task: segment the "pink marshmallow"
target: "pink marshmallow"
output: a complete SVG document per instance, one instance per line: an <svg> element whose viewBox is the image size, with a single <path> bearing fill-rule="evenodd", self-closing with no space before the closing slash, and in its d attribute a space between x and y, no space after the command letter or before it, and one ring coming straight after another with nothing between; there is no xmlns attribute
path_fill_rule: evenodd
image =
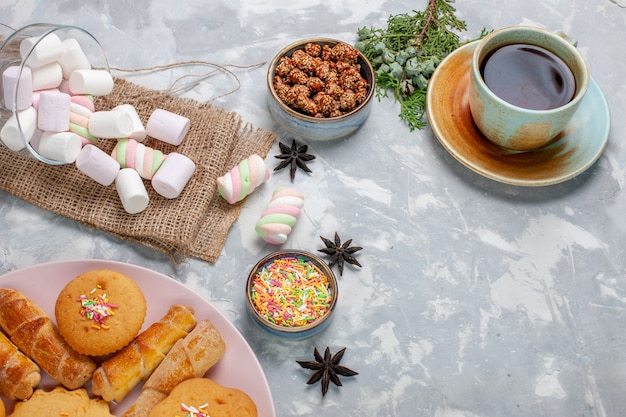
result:
<svg viewBox="0 0 626 417"><path fill-rule="evenodd" d="M81 150L75 162L77 169L85 174L97 182L105 186L111 185L115 180L120 168L120 164L108 154L99 148L93 145L86 145Z"/></svg>
<svg viewBox="0 0 626 417"><path fill-rule="evenodd" d="M40 93L38 111L38 128L44 131L61 132L69 130L70 126L70 95L56 91L44 91Z"/></svg>
<svg viewBox="0 0 626 417"><path fill-rule="evenodd" d="M148 136L171 144L177 146L181 144L190 127L190 120L183 116L161 109L156 109L151 115L146 125L146 131Z"/></svg>
<svg viewBox="0 0 626 417"><path fill-rule="evenodd" d="M10 66L2 73L2 87L4 94L4 104L6 108L11 109L23 110L32 105L32 96L33 92L32 79L32 73L29 67L23 66L20 73L20 66Z"/></svg>
<svg viewBox="0 0 626 417"><path fill-rule="evenodd" d="M69 88L69 84L68 80L64 79L63 79L59 85L58 88L61 92L71 95L73 95L72 94Z"/></svg>
<svg viewBox="0 0 626 417"><path fill-rule="evenodd" d="M43 91L53 91L58 92L61 90L55 89L49 89L47 90L42 90L34 91L32 94L32 105L37 111L39 107L39 102L40 96Z"/></svg>
<svg viewBox="0 0 626 417"><path fill-rule="evenodd" d="M196 167L194 162L189 158L176 152L172 152L166 157L161 166L152 178L151 183L156 192L166 198L171 199L178 197L190 179L194 172Z"/></svg>

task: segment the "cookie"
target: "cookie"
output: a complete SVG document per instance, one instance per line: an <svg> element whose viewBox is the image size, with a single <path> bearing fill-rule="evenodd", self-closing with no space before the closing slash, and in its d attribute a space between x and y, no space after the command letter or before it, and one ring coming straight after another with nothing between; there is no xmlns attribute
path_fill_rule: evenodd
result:
<svg viewBox="0 0 626 417"><path fill-rule="evenodd" d="M201 414L213 417L257 417L257 407L249 395L238 389L225 387L210 379L204 378L193 378L184 381L177 385L164 400L157 404L149 413L149 417L170 417L180 415L186 415L185 412L197 410L195 414L189 413L193 415Z"/></svg>
<svg viewBox="0 0 626 417"><path fill-rule="evenodd" d="M90 399L87 391L83 388L71 391L59 386L50 391L45 391L38 388L29 400L16 402L11 417L54 416L79 416L102 417L114 417L110 411L109 405L106 401L96 398ZM0 416L4 416L3 412Z"/></svg>
<svg viewBox="0 0 626 417"><path fill-rule="evenodd" d="M60 333L70 346L79 353L92 356L106 355L119 350L131 342L141 329L146 315L146 302L143 292L131 278L117 271L102 269L104 270L92 270L79 275L68 283L59 294L55 306L55 316Z"/></svg>
<svg viewBox="0 0 626 417"><path fill-rule="evenodd" d="M1 398L0 399L0 417L5 417L5 407L3 402Z"/></svg>

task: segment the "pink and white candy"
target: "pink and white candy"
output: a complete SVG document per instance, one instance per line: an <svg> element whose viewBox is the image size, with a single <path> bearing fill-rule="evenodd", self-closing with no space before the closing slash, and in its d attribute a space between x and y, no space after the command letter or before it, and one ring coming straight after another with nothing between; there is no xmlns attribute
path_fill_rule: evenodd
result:
<svg viewBox="0 0 626 417"><path fill-rule="evenodd" d="M160 168L166 156L159 150L148 147L141 143L139 143L133 139L128 139L124 138L119 140L110 155L119 163L122 168L132 168L136 170L143 179L152 179L154 175Z"/></svg>
<svg viewBox="0 0 626 417"><path fill-rule="evenodd" d="M70 126L69 130L81 137L81 140L84 145L95 143L99 140L89 132L89 120L91 116L95 111L95 107L92 99L85 95L71 95L70 111Z"/></svg>
<svg viewBox="0 0 626 417"><path fill-rule="evenodd" d="M282 244L286 242L288 237L296 223L300 215L304 202L304 196L300 193L293 189L285 187L278 187L274 191L270 202L258 221L255 228L258 235L267 242L273 244Z"/></svg>
<svg viewBox="0 0 626 417"><path fill-rule="evenodd" d="M260 185L266 182L270 177L270 171L266 166L264 161L258 154L253 154L239 163L223 176L217 179L219 193L228 203L233 204L242 200L256 189Z"/></svg>

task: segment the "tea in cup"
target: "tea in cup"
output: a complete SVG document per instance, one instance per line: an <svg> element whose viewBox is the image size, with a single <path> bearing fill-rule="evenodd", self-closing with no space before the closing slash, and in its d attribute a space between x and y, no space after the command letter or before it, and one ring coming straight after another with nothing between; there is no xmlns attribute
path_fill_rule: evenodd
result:
<svg viewBox="0 0 626 417"><path fill-rule="evenodd" d="M588 88L589 76L585 61L575 46L561 35L539 28L520 26L513 26L494 31L480 41L473 53L470 79L469 102L472 116L479 130L492 142L504 148L516 151L529 151L538 149L552 143L564 129L576 111Z"/></svg>

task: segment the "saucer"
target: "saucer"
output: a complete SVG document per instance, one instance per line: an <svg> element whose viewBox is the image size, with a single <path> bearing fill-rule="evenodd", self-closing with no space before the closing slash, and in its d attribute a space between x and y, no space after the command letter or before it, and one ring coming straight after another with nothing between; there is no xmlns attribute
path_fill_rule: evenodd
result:
<svg viewBox="0 0 626 417"><path fill-rule="evenodd" d="M610 116L607 102L597 83L590 77L588 90L572 119L554 143L537 150L526 152L518 152L505 149L494 144L484 137L474 123L470 111L468 94L472 56L478 41L474 41L459 48L447 56L440 64L430 80L427 95L427 112L430 125L440 143L458 161L475 172L493 180L508 184L531 187L552 185L569 180L589 168L601 155L607 144L610 125Z"/></svg>

